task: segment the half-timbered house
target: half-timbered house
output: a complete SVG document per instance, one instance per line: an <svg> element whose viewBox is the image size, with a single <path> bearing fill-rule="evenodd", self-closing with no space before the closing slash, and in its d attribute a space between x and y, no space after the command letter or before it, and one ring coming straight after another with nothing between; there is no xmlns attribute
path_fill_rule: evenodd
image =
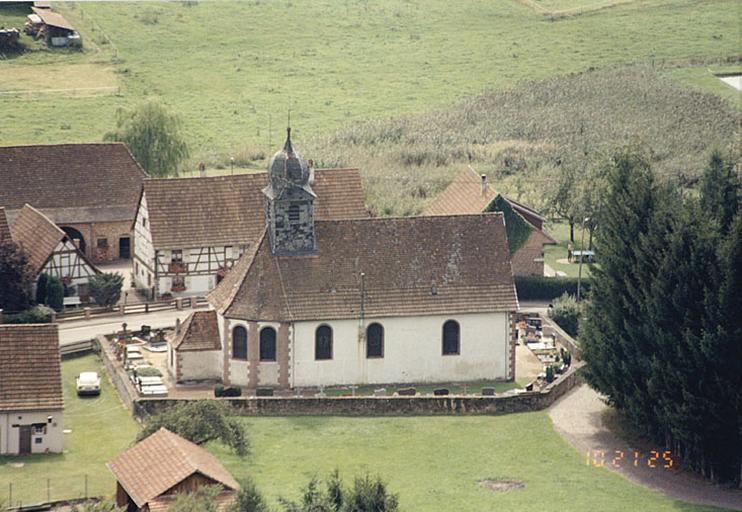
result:
<svg viewBox="0 0 742 512"><path fill-rule="evenodd" d="M30 204L45 214L68 235L88 258L96 263L131 257L132 252L131 227L145 174L123 143L87 143L81 144L34 145L0 147L0 206L4 207L11 223L24 204Z"/></svg>
<svg viewBox="0 0 742 512"><path fill-rule="evenodd" d="M202 295L212 290L235 261L259 239L264 229L264 207L262 190L268 183L267 173L256 173L224 176L171 179L148 179L144 182L133 228L135 240L133 271L137 288L146 290L151 297L169 294L173 296ZM359 169L312 169L312 185L316 198L315 214L318 219L364 218L369 216L365 206Z"/></svg>
<svg viewBox="0 0 742 512"><path fill-rule="evenodd" d="M510 241L512 267L515 275L544 275L544 246L557 243L544 228L545 218L528 206L499 194L487 180L485 175L479 175L470 166L459 173L445 190L434 199L424 211L423 215L454 215L507 210L515 216L510 218L528 231L527 235L518 237L512 236ZM515 242L518 247L512 247Z"/></svg>
<svg viewBox="0 0 742 512"><path fill-rule="evenodd" d="M11 227L12 239L28 254L30 266L37 280L42 273L59 278L64 284L68 296L79 296L81 301L86 302L89 297L89 289L88 284L90 277L99 272L67 234L42 213L31 206L27 204L21 210Z"/></svg>
<svg viewBox="0 0 742 512"><path fill-rule="evenodd" d="M314 204L321 197L314 189L308 164L295 153L289 139L283 150L275 154L270 163L268 184L263 190L264 217L262 233L208 297L216 313L219 341L208 344L208 349L221 346L221 361L202 360L211 372L220 371L222 382L253 388L265 386L282 389L333 385L506 380L515 378L514 312L518 309L502 213L479 213L466 215L322 220L316 217ZM205 322L186 322L182 339L196 339L205 346L203 336L214 329ZM189 370L181 365L179 380L189 380Z"/></svg>

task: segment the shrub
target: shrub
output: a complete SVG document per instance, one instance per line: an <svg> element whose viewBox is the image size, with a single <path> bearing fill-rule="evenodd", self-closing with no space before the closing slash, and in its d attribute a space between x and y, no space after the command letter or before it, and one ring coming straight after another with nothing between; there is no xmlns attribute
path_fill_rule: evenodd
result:
<svg viewBox="0 0 742 512"><path fill-rule="evenodd" d="M89 281L90 289L91 294L98 305L110 308L117 304L120 298L123 285L124 278L121 274L115 273L102 273L91 277Z"/></svg>
<svg viewBox="0 0 742 512"><path fill-rule="evenodd" d="M550 365L546 367L545 376L547 383L551 383L553 382L555 378L555 374L554 369L552 365Z"/></svg>
<svg viewBox="0 0 742 512"><path fill-rule="evenodd" d="M40 323L50 323L54 312L54 310L44 305L38 305L21 313L4 315L3 320L4 323L13 324Z"/></svg>
<svg viewBox="0 0 742 512"><path fill-rule="evenodd" d="M550 277L534 275L532 276L515 276L514 279L519 300L547 300L551 301L564 294L576 295L577 291L577 278L555 277ZM583 296L589 292L591 284L591 279L582 277L581 292Z"/></svg>
<svg viewBox="0 0 742 512"><path fill-rule="evenodd" d="M224 390L224 386L220 384L216 384L214 388L214 396L217 397L222 397L223 395Z"/></svg>
<svg viewBox="0 0 742 512"><path fill-rule="evenodd" d="M37 282L36 292L35 296L35 300L37 304L45 304L47 299L49 275L45 273L41 273Z"/></svg>
<svg viewBox="0 0 742 512"><path fill-rule="evenodd" d="M242 456L247 454L249 445L244 426L232 416L231 408L225 403L212 400L200 400L202 401L180 403L145 419L146 427L139 433L138 440L142 440L163 427L197 444L202 444L211 440L219 440L234 450L237 455Z"/></svg>
<svg viewBox="0 0 742 512"><path fill-rule="evenodd" d="M553 302L553 307L549 313L549 315L554 321L560 327L572 337L577 336L579 322L582 312L582 307L573 296L565 293Z"/></svg>
<svg viewBox="0 0 742 512"><path fill-rule="evenodd" d="M62 311L64 304L64 287L60 279L56 277L50 277L48 281L46 303L50 307L57 311Z"/></svg>

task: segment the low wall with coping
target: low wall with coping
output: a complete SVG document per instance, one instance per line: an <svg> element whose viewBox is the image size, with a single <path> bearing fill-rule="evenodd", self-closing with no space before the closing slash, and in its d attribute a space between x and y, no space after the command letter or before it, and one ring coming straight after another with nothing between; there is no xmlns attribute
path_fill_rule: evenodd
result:
<svg viewBox="0 0 742 512"><path fill-rule="evenodd" d="M138 398L138 394L121 365L117 363L116 356L109 340L102 335L98 335L97 339L100 346L100 353L108 374L110 380L127 409L136 416L136 408L134 404Z"/></svg>
<svg viewBox="0 0 742 512"><path fill-rule="evenodd" d="M454 395L448 396L382 397L371 396L365 397L253 397L222 398L216 399L229 402L237 414L243 416L287 416L310 415L347 416L408 416L431 415L492 415L535 411L547 408L559 398L582 381L580 373L585 363L576 363L558 379L540 391L525 392L517 395L479 396ZM184 399L162 398L138 398L133 401L134 415L140 417L159 412L178 403L189 401Z"/></svg>

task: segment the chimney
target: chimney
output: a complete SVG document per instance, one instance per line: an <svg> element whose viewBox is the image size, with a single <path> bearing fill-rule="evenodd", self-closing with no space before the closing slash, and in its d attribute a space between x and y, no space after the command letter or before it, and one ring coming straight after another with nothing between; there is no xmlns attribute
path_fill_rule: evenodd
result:
<svg viewBox="0 0 742 512"><path fill-rule="evenodd" d="M206 168L204 163L202 162L200 162L198 167L199 171L199 177L203 178L206 177Z"/></svg>
<svg viewBox="0 0 742 512"><path fill-rule="evenodd" d="M180 318L176 318L175 330L175 334L178 335L180 334L181 327L181 323Z"/></svg>
<svg viewBox="0 0 742 512"><path fill-rule="evenodd" d="M315 180L314 165L314 161L311 159L308 160L309 174L309 180L308 180L310 185L313 185Z"/></svg>
<svg viewBox="0 0 742 512"><path fill-rule="evenodd" d="M481 174L481 194L482 198L486 198L487 194L487 177L485 174Z"/></svg>

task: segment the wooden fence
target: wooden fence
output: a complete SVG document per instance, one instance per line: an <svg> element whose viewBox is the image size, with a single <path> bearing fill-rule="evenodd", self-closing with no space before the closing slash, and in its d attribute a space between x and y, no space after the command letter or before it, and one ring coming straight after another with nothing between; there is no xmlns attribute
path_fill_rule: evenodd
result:
<svg viewBox="0 0 742 512"><path fill-rule="evenodd" d="M197 297L189 297L179 298L163 301L157 301L117 306L113 309L97 307L88 307L65 311L56 315L55 321L61 323L72 321L103 317L112 317L126 315L141 314L145 314L170 310L178 310L190 308L197 308L208 307L208 302L206 298L201 296Z"/></svg>

